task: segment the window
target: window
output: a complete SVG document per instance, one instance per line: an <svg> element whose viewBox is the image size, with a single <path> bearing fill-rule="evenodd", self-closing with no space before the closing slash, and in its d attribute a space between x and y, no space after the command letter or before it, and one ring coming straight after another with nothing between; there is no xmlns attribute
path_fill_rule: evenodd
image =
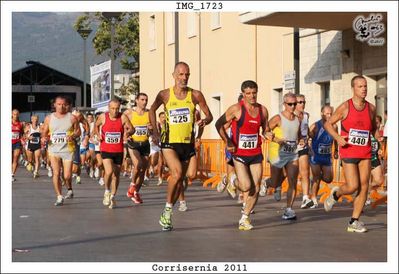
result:
<svg viewBox="0 0 399 274"><path fill-rule="evenodd" d="M149 19L149 50L151 51L156 49L156 37L155 20L155 15L151 15Z"/></svg>
<svg viewBox="0 0 399 274"><path fill-rule="evenodd" d="M211 30L215 30L221 28L221 17L220 12L214 12L216 13L211 13Z"/></svg>
<svg viewBox="0 0 399 274"><path fill-rule="evenodd" d="M197 13L187 13L187 37L189 38L197 36L197 23L196 16L197 18Z"/></svg>
<svg viewBox="0 0 399 274"><path fill-rule="evenodd" d="M321 89L321 106L327 105L329 106L331 102L330 97L330 82L320 83Z"/></svg>
<svg viewBox="0 0 399 274"><path fill-rule="evenodd" d="M167 44L170 45L175 43L175 17L173 12L170 12L166 13L166 34Z"/></svg>

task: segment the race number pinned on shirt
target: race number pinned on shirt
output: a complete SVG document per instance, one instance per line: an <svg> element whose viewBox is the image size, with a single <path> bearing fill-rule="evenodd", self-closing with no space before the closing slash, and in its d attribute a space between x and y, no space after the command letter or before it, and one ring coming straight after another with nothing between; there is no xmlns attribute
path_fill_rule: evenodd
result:
<svg viewBox="0 0 399 274"><path fill-rule="evenodd" d="M297 144L296 141L286 141L282 147L282 151L288 153L295 153L297 148Z"/></svg>
<svg viewBox="0 0 399 274"><path fill-rule="evenodd" d="M19 139L20 135L20 133L18 132L12 132L12 140L16 140Z"/></svg>
<svg viewBox="0 0 399 274"><path fill-rule="evenodd" d="M105 135L105 143L110 144L116 144L121 142L121 133L119 132L106 132Z"/></svg>
<svg viewBox="0 0 399 274"><path fill-rule="evenodd" d="M40 137L32 137L32 139L30 141L31 144L39 144L40 140Z"/></svg>
<svg viewBox="0 0 399 274"><path fill-rule="evenodd" d="M378 141L375 140L375 142L373 139L371 143L372 153L377 154L379 147Z"/></svg>
<svg viewBox="0 0 399 274"><path fill-rule="evenodd" d="M258 143L258 134L240 134L239 137L239 141L238 148L241 149L253 149L257 147Z"/></svg>
<svg viewBox="0 0 399 274"><path fill-rule="evenodd" d="M169 110L169 123L172 124L182 124L189 123L191 122L190 115L190 109L188 108L180 108L178 109L173 109Z"/></svg>
<svg viewBox="0 0 399 274"><path fill-rule="evenodd" d="M57 133L53 133L51 137L51 140L53 144L59 144L66 143L67 141L67 133L65 132L55 132Z"/></svg>
<svg viewBox="0 0 399 274"><path fill-rule="evenodd" d="M137 136L146 136L148 131L147 128L147 126L135 126L135 131L134 135Z"/></svg>
<svg viewBox="0 0 399 274"><path fill-rule="evenodd" d="M331 146L330 144L326 144L320 143L318 146L318 154L324 154L322 155L331 154Z"/></svg>
<svg viewBox="0 0 399 274"><path fill-rule="evenodd" d="M368 130L364 130L354 129L351 128L349 132L349 134L348 143L352 145L361 146L366 146L368 143L369 136L369 132Z"/></svg>

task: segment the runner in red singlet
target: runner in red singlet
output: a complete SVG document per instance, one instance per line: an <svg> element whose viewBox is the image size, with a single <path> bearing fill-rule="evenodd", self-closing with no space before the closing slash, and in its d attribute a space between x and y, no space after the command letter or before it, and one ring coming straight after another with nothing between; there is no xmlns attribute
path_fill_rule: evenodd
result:
<svg viewBox="0 0 399 274"><path fill-rule="evenodd" d="M221 137L225 143L228 151L232 153L235 168L239 183L238 184L238 189L249 195L243 208L243 213L239 223L239 230L251 230L253 226L250 221L249 216L257 201L262 175L262 165L263 157L261 147L260 127L264 136L269 129L268 124L268 113L267 108L257 102L258 87L255 81L247 80L242 83L241 88L243 95L243 100L229 107L225 113L217 120L215 126ZM231 122L232 138L228 138L224 125ZM266 135L271 140L272 136L270 132Z"/></svg>
<svg viewBox="0 0 399 274"><path fill-rule="evenodd" d="M112 99L108 105L109 111L100 115L97 120L94 129L94 134L97 135L98 139L101 143L100 148L104 169L104 176L105 190L103 202L104 205L112 209L116 205L115 198L119 183L120 171L123 158L123 134L130 135L134 133L134 128L126 115L120 113L120 102L116 99ZM101 134L99 134L100 130L101 126Z"/></svg>
<svg viewBox="0 0 399 274"><path fill-rule="evenodd" d="M367 91L367 80L362 76L354 76L351 81L351 85L353 92L353 97L340 105L329 120L325 124L325 128L328 132L337 142L339 146L339 152L343 165L346 180L346 184L333 188L330 195L324 203L325 210L330 211L340 196L357 192L353 205L354 205L352 216L347 228L348 232L366 232L367 228L359 220L364 205L367 198L368 187L371 169L371 144L370 135L373 134L378 140L378 130L375 123L375 106L366 101ZM332 126L339 121L341 121L341 131L339 135Z"/></svg>
<svg viewBox="0 0 399 274"><path fill-rule="evenodd" d="M23 134L24 125L23 122L19 121L19 110L15 109L12 112L12 182L16 181L15 180L14 176L18 166L18 160L21 153L22 146L21 142L21 138Z"/></svg>

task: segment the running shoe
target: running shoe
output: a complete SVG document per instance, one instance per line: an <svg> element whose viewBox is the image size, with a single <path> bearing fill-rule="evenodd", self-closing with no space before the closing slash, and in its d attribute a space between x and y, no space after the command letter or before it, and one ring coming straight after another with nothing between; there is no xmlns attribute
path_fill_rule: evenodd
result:
<svg viewBox="0 0 399 274"><path fill-rule="evenodd" d="M308 198L304 198L306 199L303 199L301 206L301 209L311 208L314 204L312 200Z"/></svg>
<svg viewBox="0 0 399 274"><path fill-rule="evenodd" d="M266 180L262 180L261 183L260 187L259 196L263 196L262 197L266 196L267 189Z"/></svg>
<svg viewBox="0 0 399 274"><path fill-rule="evenodd" d="M217 192L221 193L225 191L227 184L227 175L224 175L221 182L218 183L217 188Z"/></svg>
<svg viewBox="0 0 399 274"><path fill-rule="evenodd" d="M158 181L157 186L160 186L163 182L162 177L159 177Z"/></svg>
<svg viewBox="0 0 399 274"><path fill-rule="evenodd" d="M48 172L47 175L48 177L52 177L53 176L52 172L52 168L51 167L47 167Z"/></svg>
<svg viewBox="0 0 399 274"><path fill-rule="evenodd" d="M53 204L56 206L62 206L64 202L64 197L62 195L58 195L60 196L57 196L56 202Z"/></svg>
<svg viewBox="0 0 399 274"><path fill-rule="evenodd" d="M101 177L100 179L99 177L98 183L101 187L102 186L105 184L104 181L103 177Z"/></svg>
<svg viewBox="0 0 399 274"><path fill-rule="evenodd" d="M13 174L12 176L12 182L15 182L16 180Z"/></svg>
<svg viewBox="0 0 399 274"><path fill-rule="evenodd" d="M93 178L94 176L94 172L93 168L90 168L89 175L90 178Z"/></svg>
<svg viewBox="0 0 399 274"><path fill-rule="evenodd" d="M66 199L72 199L74 196L74 194L72 190L68 190L66 195L65 198Z"/></svg>
<svg viewBox="0 0 399 274"><path fill-rule="evenodd" d="M104 193L103 204L105 206L109 206L111 202L110 200L111 198L111 194L110 192L106 192Z"/></svg>
<svg viewBox="0 0 399 274"><path fill-rule="evenodd" d="M179 211L184 212L188 210L188 209L187 205L185 201L181 201L178 208Z"/></svg>
<svg viewBox="0 0 399 274"><path fill-rule="evenodd" d="M33 170L33 165L30 163L29 162L26 166L27 171L32 172Z"/></svg>
<svg viewBox="0 0 399 274"><path fill-rule="evenodd" d="M285 220L292 220L296 219L296 216L295 211L290 208L286 208L282 216L282 219Z"/></svg>
<svg viewBox="0 0 399 274"><path fill-rule="evenodd" d="M357 220L355 220L352 224L348 224L347 231L350 232L364 233L368 231L366 227L365 228L364 223Z"/></svg>
<svg viewBox="0 0 399 274"><path fill-rule="evenodd" d="M98 167L96 167L94 172L94 176L95 178L99 178L100 176L100 171Z"/></svg>
<svg viewBox="0 0 399 274"><path fill-rule="evenodd" d="M80 176L76 176L75 183L77 184L81 184L81 177Z"/></svg>
<svg viewBox="0 0 399 274"><path fill-rule="evenodd" d="M110 202L108 207L111 209L114 209L112 208L116 207L116 202L115 197L114 195L110 195Z"/></svg>
<svg viewBox="0 0 399 274"><path fill-rule="evenodd" d="M332 210L332 208L337 202L334 198L333 194L337 192L339 188L340 187L337 186L333 187L330 194L326 200L324 202L324 208L326 212L328 212Z"/></svg>
<svg viewBox="0 0 399 274"><path fill-rule="evenodd" d="M239 221L239 230L247 231L252 229L253 227L253 225L251 223L249 218L245 218L245 219Z"/></svg>
<svg viewBox="0 0 399 274"><path fill-rule="evenodd" d="M128 198L132 198L133 197L135 192L136 192L136 186L132 184L128 189L128 190L126 194Z"/></svg>
<svg viewBox="0 0 399 274"><path fill-rule="evenodd" d="M39 176L38 172L36 171L34 171L33 174L33 178L38 178Z"/></svg>
<svg viewBox="0 0 399 274"><path fill-rule="evenodd" d="M165 231L170 231L173 229L171 217L172 213L172 208L168 207L165 207L160 217L159 223L162 227L162 230Z"/></svg>
<svg viewBox="0 0 399 274"><path fill-rule="evenodd" d="M312 197L313 205L309 208L318 208L318 204L317 199L313 198Z"/></svg>
<svg viewBox="0 0 399 274"><path fill-rule="evenodd" d="M140 204L144 202L143 201L140 196L140 194L136 191L135 191L132 197L131 196L131 200L136 204Z"/></svg>
<svg viewBox="0 0 399 274"><path fill-rule="evenodd" d="M274 192L273 194L274 198L276 201L280 201L281 199L281 186L277 187L276 187Z"/></svg>
<svg viewBox="0 0 399 274"><path fill-rule="evenodd" d="M232 183L231 181L227 183L226 189L229 195L234 199L235 199L236 195L236 188L234 184L235 183Z"/></svg>

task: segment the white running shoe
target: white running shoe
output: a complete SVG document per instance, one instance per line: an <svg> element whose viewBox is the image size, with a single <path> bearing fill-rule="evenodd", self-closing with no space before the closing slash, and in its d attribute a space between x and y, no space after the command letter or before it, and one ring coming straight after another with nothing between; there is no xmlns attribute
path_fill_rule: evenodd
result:
<svg viewBox="0 0 399 274"><path fill-rule="evenodd" d="M48 172L47 175L48 177L52 177L53 176L52 169L51 167L47 167Z"/></svg>
<svg viewBox="0 0 399 274"><path fill-rule="evenodd" d="M96 167L94 172L94 176L97 180L100 176L100 171L98 167Z"/></svg>
<svg viewBox="0 0 399 274"><path fill-rule="evenodd" d="M93 178L94 176L94 172L93 168L90 168L89 175L90 178Z"/></svg>
<svg viewBox="0 0 399 274"><path fill-rule="evenodd" d="M104 181L103 177L101 177L98 181L99 185L103 186L105 184Z"/></svg>
<svg viewBox="0 0 399 274"><path fill-rule="evenodd" d="M60 196L57 196L56 202L53 204L56 206L62 206L64 202L64 197L62 195L58 195Z"/></svg>
<svg viewBox="0 0 399 274"><path fill-rule="evenodd" d="M158 181L157 186L160 186L163 182L162 177L159 177Z"/></svg>
<svg viewBox="0 0 399 274"><path fill-rule="evenodd" d="M285 220L292 220L296 219L296 216L295 211L290 208L286 208L282 216L282 219Z"/></svg>
<svg viewBox="0 0 399 274"><path fill-rule="evenodd" d="M74 196L74 194L72 190L68 190L66 195L65 198L66 199L72 199Z"/></svg>
<svg viewBox="0 0 399 274"><path fill-rule="evenodd" d="M184 212L188 210L188 209L187 205L185 201L181 201L179 205L178 210Z"/></svg>
<svg viewBox="0 0 399 274"><path fill-rule="evenodd" d="M261 183L260 187L259 196L263 197L266 196L267 188L266 184L266 180L262 180Z"/></svg>

